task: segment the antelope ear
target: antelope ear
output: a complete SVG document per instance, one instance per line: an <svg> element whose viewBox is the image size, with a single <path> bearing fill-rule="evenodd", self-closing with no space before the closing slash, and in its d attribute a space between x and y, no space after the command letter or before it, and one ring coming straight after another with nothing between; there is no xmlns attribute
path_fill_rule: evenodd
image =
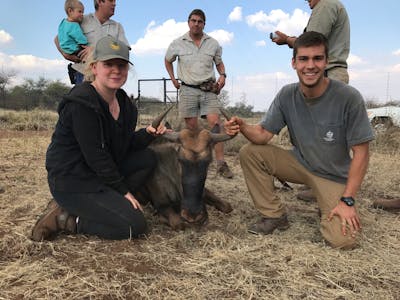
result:
<svg viewBox="0 0 400 300"><path fill-rule="evenodd" d="M165 127L168 129L172 129L172 127L168 121L165 122Z"/></svg>
<svg viewBox="0 0 400 300"><path fill-rule="evenodd" d="M153 128L157 128L160 124L161 122L172 108L173 108L173 105L171 105L171 106L158 116L154 119L151 125Z"/></svg>

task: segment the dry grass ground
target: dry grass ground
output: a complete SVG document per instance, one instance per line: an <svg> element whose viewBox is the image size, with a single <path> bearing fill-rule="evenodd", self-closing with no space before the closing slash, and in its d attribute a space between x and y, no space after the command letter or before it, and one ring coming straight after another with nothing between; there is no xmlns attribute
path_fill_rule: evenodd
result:
<svg viewBox="0 0 400 300"><path fill-rule="evenodd" d="M93 237L77 236L59 236L55 241L36 243L29 239L30 229L51 198L47 185L43 158L50 139L51 131L30 131L0 130L0 137L0 203L0 299L400 299L400 215L370 208L373 198L381 195L400 196L400 157L399 148L389 147L382 152L377 145L373 145L370 168L358 200L363 226L361 247L351 251L339 251L326 246L319 233L316 203L306 203L296 199L297 186L293 191L278 190L279 194L289 207L290 230L267 236L257 236L246 233L247 226L258 218L246 188L236 154L228 155L227 159L236 176L231 180L215 176L215 164L210 167L207 186L232 204L234 211L227 216L209 207L209 223L204 229L175 232L159 223L150 206L145 209L152 232L147 238L129 241L106 241Z"/></svg>

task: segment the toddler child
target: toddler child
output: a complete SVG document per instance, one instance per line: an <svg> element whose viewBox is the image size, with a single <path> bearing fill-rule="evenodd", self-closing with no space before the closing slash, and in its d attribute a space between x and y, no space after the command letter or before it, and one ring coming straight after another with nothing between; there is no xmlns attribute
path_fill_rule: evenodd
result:
<svg viewBox="0 0 400 300"><path fill-rule="evenodd" d="M63 19L60 24L58 28L58 37L60 46L63 51L68 54L73 54L78 56L79 52L82 50L82 46L88 45L88 41L81 28L80 25L83 19L84 7L82 3L78 0L65 0L65 11L67 15L67 18Z"/></svg>

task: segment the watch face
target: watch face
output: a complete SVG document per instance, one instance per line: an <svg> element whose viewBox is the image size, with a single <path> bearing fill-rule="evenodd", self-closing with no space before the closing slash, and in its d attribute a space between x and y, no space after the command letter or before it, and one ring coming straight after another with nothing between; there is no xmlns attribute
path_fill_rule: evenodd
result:
<svg viewBox="0 0 400 300"><path fill-rule="evenodd" d="M351 206L353 206L355 202L353 198L351 197L341 197L341 201L343 201L346 205Z"/></svg>

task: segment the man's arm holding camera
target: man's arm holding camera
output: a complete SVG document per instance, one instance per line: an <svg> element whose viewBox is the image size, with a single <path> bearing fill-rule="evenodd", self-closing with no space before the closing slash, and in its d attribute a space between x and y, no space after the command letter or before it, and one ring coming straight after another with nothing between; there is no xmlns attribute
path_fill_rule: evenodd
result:
<svg viewBox="0 0 400 300"><path fill-rule="evenodd" d="M289 48L293 48L294 44L294 43L297 38L296 36L289 36L284 33L279 31L275 31L270 34L270 39L278 45L283 45L287 44Z"/></svg>

